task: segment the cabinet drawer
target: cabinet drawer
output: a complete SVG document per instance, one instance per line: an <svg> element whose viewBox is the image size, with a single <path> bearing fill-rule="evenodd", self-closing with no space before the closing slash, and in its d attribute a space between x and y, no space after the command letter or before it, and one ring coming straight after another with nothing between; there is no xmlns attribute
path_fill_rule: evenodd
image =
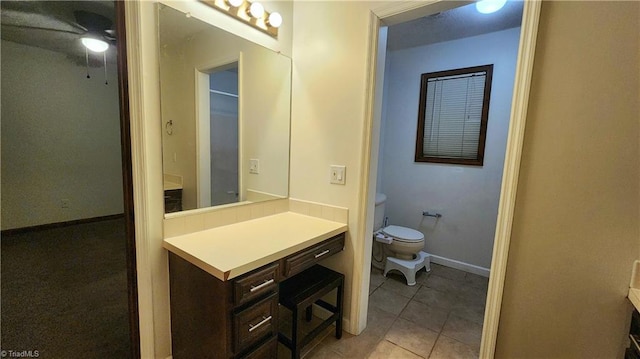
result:
<svg viewBox="0 0 640 359"><path fill-rule="evenodd" d="M273 293L266 298L251 306L233 315L234 331L234 349L235 353L240 353L261 340L267 337L276 335L277 331L278 301L278 297L277 293Z"/></svg>
<svg viewBox="0 0 640 359"><path fill-rule="evenodd" d="M278 346L277 336L273 336L272 338L247 354L240 357L243 359L272 359L277 357L277 344Z"/></svg>
<svg viewBox="0 0 640 359"><path fill-rule="evenodd" d="M261 296L266 293L274 291L278 288L277 280L279 272L279 264L275 263L259 269L234 281L234 304L237 306L248 302Z"/></svg>
<svg viewBox="0 0 640 359"><path fill-rule="evenodd" d="M344 249L345 234L343 233L330 239L291 256L285 259L284 264L284 276L289 277L298 273L312 266L323 259L329 257L338 252Z"/></svg>

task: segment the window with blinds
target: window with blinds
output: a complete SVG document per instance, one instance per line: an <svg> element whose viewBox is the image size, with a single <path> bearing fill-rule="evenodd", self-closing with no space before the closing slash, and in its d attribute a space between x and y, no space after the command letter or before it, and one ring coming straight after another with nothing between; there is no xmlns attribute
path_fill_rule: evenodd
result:
<svg viewBox="0 0 640 359"><path fill-rule="evenodd" d="M421 74L421 81L415 161L473 165L482 166L483 162L493 65L486 65L467 68Z"/></svg>

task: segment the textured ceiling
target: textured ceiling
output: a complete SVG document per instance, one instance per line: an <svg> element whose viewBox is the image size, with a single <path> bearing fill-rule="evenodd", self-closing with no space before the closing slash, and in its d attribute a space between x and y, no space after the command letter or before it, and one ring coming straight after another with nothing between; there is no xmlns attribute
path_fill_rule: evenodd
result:
<svg viewBox="0 0 640 359"><path fill-rule="evenodd" d="M80 36L87 31L75 21L74 11L81 10L101 15L113 21L115 16L114 1L1 1L1 38L4 40L41 48L65 54L73 61L79 64L85 65L85 51L83 46L80 42ZM102 66L103 59L101 54L90 54L91 66ZM116 58L115 46L111 47L107 52L107 62L115 62ZM116 29L114 24L111 29Z"/></svg>
<svg viewBox="0 0 640 359"><path fill-rule="evenodd" d="M475 4L471 4L395 25L389 26L387 47L390 51L426 45L434 43L453 40L503 30L520 26L522 17L523 2L519 0L513 1L509 0L500 11L492 14L480 14L475 8Z"/></svg>

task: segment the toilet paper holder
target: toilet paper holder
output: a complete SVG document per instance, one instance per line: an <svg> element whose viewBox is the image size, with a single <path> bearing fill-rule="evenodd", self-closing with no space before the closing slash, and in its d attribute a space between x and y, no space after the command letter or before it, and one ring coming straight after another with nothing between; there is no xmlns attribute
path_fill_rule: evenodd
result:
<svg viewBox="0 0 640 359"><path fill-rule="evenodd" d="M422 214L423 216L428 217L441 218L442 216L442 214L438 213L431 213L427 211L423 211Z"/></svg>

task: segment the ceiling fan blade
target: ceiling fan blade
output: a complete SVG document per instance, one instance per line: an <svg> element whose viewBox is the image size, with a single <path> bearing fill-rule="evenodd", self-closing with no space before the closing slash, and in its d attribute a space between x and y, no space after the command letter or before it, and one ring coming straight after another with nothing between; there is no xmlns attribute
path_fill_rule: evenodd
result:
<svg viewBox="0 0 640 359"><path fill-rule="evenodd" d="M109 41L113 43L117 40L116 37L115 31L112 31L106 30L103 35L104 38Z"/></svg>
<svg viewBox="0 0 640 359"><path fill-rule="evenodd" d="M77 35L81 35L85 33L85 31L79 29L73 30L64 30L60 29L46 28L35 26L17 25L13 24L1 23L2 27L12 28L17 29L23 29L26 31L31 30L35 30L53 32L65 33Z"/></svg>
<svg viewBox="0 0 640 359"><path fill-rule="evenodd" d="M28 29L12 26L7 26L3 24L1 34L2 39L10 42L22 44L29 46L37 47L48 50L67 54L72 53L80 53L82 49L79 40L78 34L61 31L54 31L46 29Z"/></svg>
<svg viewBox="0 0 640 359"><path fill-rule="evenodd" d="M2 25L23 27L28 28L46 29L69 32L79 34L86 32L86 29L76 24L51 15L39 13L32 13L17 9L6 8L5 3L13 3L13 1L3 1L2 4L1 21Z"/></svg>
<svg viewBox="0 0 640 359"><path fill-rule="evenodd" d="M77 10L73 12L73 13L77 23L81 26L85 28L90 32L102 33L111 28L112 24L111 20L99 14L87 11L81 10Z"/></svg>

